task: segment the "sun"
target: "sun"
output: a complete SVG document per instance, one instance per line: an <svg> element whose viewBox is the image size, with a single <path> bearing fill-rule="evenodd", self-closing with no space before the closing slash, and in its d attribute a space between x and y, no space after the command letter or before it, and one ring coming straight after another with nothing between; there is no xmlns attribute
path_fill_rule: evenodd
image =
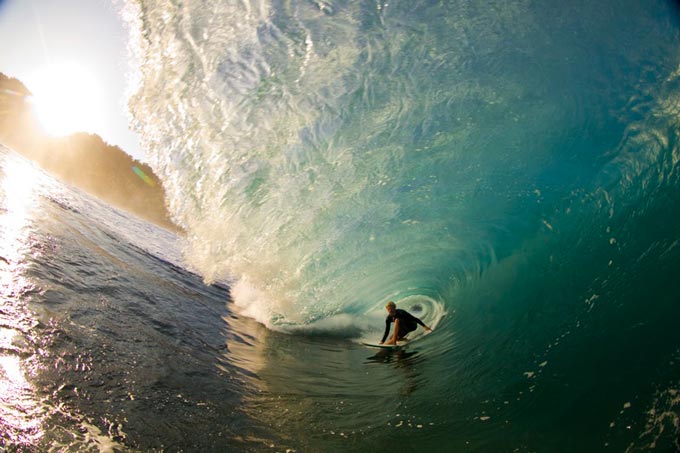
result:
<svg viewBox="0 0 680 453"><path fill-rule="evenodd" d="M102 92L99 82L92 71L80 64L72 62L64 62L44 67L27 80L27 86L33 94L32 100L37 119L48 134L55 136L63 136L78 132L89 132L96 133L104 126Z"/></svg>

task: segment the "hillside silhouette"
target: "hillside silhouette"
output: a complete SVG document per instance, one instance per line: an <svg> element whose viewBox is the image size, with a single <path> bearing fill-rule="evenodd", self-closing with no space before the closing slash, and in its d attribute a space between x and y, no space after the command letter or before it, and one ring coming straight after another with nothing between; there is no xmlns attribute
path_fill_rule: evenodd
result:
<svg viewBox="0 0 680 453"><path fill-rule="evenodd" d="M170 219L166 207L164 190L160 182L149 166L134 159L117 146L110 145L95 134L79 133L57 138L47 135L38 124L30 102L31 93L20 80L0 74L0 142L40 165L44 169L62 180L128 212L174 231L182 231Z"/></svg>

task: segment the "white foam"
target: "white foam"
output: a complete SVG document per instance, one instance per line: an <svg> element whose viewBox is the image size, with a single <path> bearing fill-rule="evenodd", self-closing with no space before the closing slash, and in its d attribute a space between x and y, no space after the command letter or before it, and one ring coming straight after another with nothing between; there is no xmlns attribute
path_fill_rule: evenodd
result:
<svg viewBox="0 0 680 453"><path fill-rule="evenodd" d="M375 341L382 333L384 329L384 322L386 314L383 303L379 303L362 313L350 313L344 312L334 313L309 321L303 318L295 319L282 315L282 302L268 299L267 294L249 283L245 277L232 284L231 293L237 313L255 320L272 330L292 334L338 336L348 338L355 338L361 341ZM443 304L429 297L420 295L413 295L400 300L395 299L398 307L406 310L423 321L427 325L434 329L446 313ZM426 333L424 329L420 328L410 336L411 340L417 338Z"/></svg>
<svg viewBox="0 0 680 453"><path fill-rule="evenodd" d="M235 282L231 288L231 294L238 313L243 316L249 317L270 328L271 328L271 320L272 316L269 303L267 303L266 297L263 292L252 286L248 283L246 279L242 279Z"/></svg>

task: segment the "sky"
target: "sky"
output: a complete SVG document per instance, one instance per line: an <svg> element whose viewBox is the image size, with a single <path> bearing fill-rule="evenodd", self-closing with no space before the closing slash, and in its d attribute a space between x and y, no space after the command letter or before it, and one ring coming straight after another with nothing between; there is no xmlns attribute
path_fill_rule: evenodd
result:
<svg viewBox="0 0 680 453"><path fill-rule="evenodd" d="M144 154L139 144L139 137L129 129L126 102L126 77L131 71L127 54L128 33L119 12L121 0L0 0L0 72L20 80L39 98L36 90L51 90L54 94L65 90L69 100L82 100L82 106L79 120L85 131L99 134L107 143L117 145L137 159L143 159ZM76 87L64 79L60 82L59 76L45 76L56 67L68 72L76 69L88 77L78 78ZM55 83L66 89L56 91ZM53 119L59 114L52 112ZM67 116L63 110L61 116Z"/></svg>

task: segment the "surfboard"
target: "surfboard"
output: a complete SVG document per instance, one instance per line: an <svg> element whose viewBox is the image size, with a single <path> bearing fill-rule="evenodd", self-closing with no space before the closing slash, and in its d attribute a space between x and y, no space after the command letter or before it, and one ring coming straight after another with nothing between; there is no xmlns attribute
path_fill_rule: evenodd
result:
<svg viewBox="0 0 680 453"><path fill-rule="evenodd" d="M383 349L400 349L404 347L409 343L407 342L399 342L398 341L396 345L391 345L375 343L367 342L361 342L361 344L370 347L378 348Z"/></svg>

